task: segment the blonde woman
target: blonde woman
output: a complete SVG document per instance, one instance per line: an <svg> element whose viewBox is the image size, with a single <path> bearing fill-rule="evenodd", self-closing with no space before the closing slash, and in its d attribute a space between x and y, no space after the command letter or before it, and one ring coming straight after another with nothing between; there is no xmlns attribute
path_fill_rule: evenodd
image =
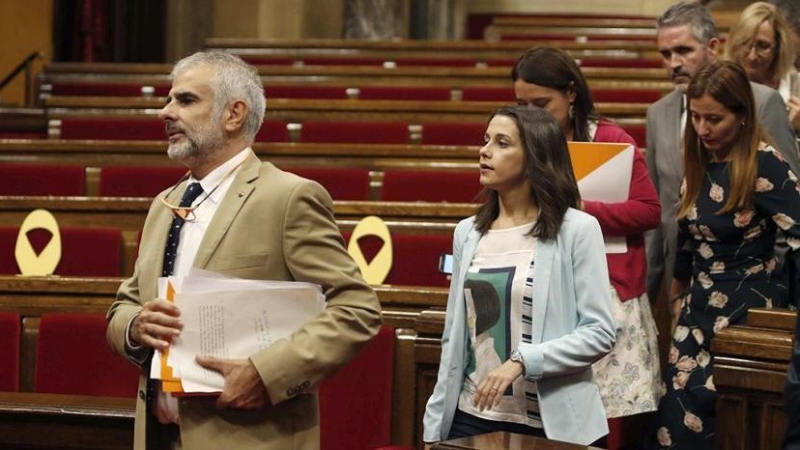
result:
<svg viewBox="0 0 800 450"><path fill-rule="evenodd" d="M800 130L800 77L794 66L795 54L791 29L783 16L774 5L766 2L755 2L744 9L739 19L730 30L725 49L727 59L740 63L745 70L750 81L770 87L778 91L787 105L790 120L796 132Z"/></svg>

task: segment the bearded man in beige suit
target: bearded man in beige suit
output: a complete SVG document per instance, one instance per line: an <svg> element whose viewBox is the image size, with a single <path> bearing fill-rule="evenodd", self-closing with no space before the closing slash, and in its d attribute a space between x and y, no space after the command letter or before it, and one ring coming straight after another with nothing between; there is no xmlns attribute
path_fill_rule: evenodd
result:
<svg viewBox="0 0 800 450"><path fill-rule="evenodd" d="M377 332L381 324L380 306L374 292L363 280L357 267L346 251L332 212L332 201L328 193L316 183L279 170L270 163L260 161L250 148L264 116L265 102L262 84L256 70L235 56L218 52L197 53L178 62L172 73L172 88L161 114L170 141L168 155L190 168L185 180L158 196L151 206L141 236L141 245L133 276L123 283L108 313L107 339L116 352L142 367L136 413L135 448L218 449L222 448L275 449L314 449L319 447L319 418L315 387L326 377L349 362ZM219 372L225 377L224 391L217 397L170 397L148 376L152 349L166 349L182 328L179 309L157 296L157 279L166 274L184 275L191 266L246 279L303 281L321 285L328 304L324 312L290 336L243 360L227 360L198 356L200 365ZM203 191L193 200L183 193L191 183L198 183Z"/></svg>

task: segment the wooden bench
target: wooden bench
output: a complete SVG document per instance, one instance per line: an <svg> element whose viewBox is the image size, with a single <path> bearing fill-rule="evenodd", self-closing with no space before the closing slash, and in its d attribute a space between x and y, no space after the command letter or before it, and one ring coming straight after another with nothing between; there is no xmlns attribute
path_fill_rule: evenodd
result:
<svg viewBox="0 0 800 450"><path fill-rule="evenodd" d="M567 17L555 15L516 15L514 16L500 16L492 18L491 24L496 25L503 25L507 26L512 25L530 27L546 27L574 29L577 28L613 28L636 29L651 29L655 32L655 27L656 17L589 17L576 15L571 17Z"/></svg>
<svg viewBox="0 0 800 450"><path fill-rule="evenodd" d="M279 166L330 167L347 167L362 168L380 171L391 168L471 169L477 167L478 146L444 146L422 145L368 144L262 143L258 142L252 146L258 156ZM27 140L0 140L0 162L63 164L82 165L92 167L115 166L175 166L176 162L166 156L166 141L59 140L55 139ZM92 185L97 183L97 178L88 173L87 184L91 196Z"/></svg>
<svg viewBox="0 0 800 450"><path fill-rule="evenodd" d="M0 222L11 227L19 227L30 212L36 209L45 209L52 213L62 227L92 227L115 228L122 231L123 249L121 274L132 274L138 247L139 233L152 200L147 198L37 197L13 197L0 197ZM374 215L382 218L393 233L409 235L430 235L451 236L458 221L473 214L476 205L448 203L335 201L334 209L340 229L344 232L350 232L365 216Z"/></svg>
<svg viewBox="0 0 800 450"><path fill-rule="evenodd" d="M353 86L321 83L319 84L271 84L263 86L267 99L320 99L342 100L346 99L385 100L417 100L486 101L515 102L514 91L508 86L465 86L461 88L452 88L444 86L403 86L391 85ZM85 79L80 81L66 82L54 82L40 85L39 99L42 104L51 96L69 97L82 96L109 97L167 97L170 88L169 84L147 85L142 82L122 82L118 80L108 82L101 80ZM670 91L653 89L618 89L596 88L591 91L596 102L627 102L652 103ZM661 61L621 60L613 60L620 68L630 63L649 64L641 67L661 67ZM580 64L584 63L593 67L599 62L595 59L576 60Z"/></svg>
<svg viewBox="0 0 800 450"><path fill-rule="evenodd" d="M24 445L42 446L38 448L105 448L126 448L130 448L133 420L134 400L36 394L31 393L35 368L35 352L39 320L42 315L55 312L86 313L104 313L113 300L122 279L63 278L57 277L0 277L0 311L15 312L23 317L21 384L22 393L0 393L0 448ZM420 312L431 307L443 308L446 303L447 289L439 288L376 286L376 290L382 306L385 323L396 329L392 419L392 441L397 444L410 445L416 441L416 426L408 420L415 415L414 343L417 334L413 327ZM90 433L102 445L87 444L83 433ZM16 425L21 432L15 433L9 425Z"/></svg>
<svg viewBox="0 0 800 450"><path fill-rule="evenodd" d="M719 333L711 345L717 356L714 376L719 395L718 426L726 431L720 448L778 448L783 431L781 407L783 379L791 352L794 312L755 309L748 312L748 326L730 328ZM396 403L393 410L393 436L401 426L405 437L412 436L411 440L397 442L421 444L421 421L427 400L437 379L441 334L443 330L446 293L444 289L415 290L410 288L403 290L377 288L385 311L387 323L397 324L408 331L398 339L396 361L402 361L406 377L400 390L405 416L398 417L399 407ZM54 309L76 311L104 310L110 302L119 280L24 279L0 276L0 310L11 311L30 316ZM10 411L21 411L23 417L62 414L48 406L53 400L65 403L63 411L66 417L59 418L58 423L77 420L71 411L87 408L100 418L106 415L125 417L125 405L109 408L107 402L101 401L90 404L60 399L27 399L12 395L0 396L0 422L5 423ZM27 340L35 336L32 320L26 332ZM1 439L10 439L9 433L0 433Z"/></svg>
<svg viewBox="0 0 800 450"><path fill-rule="evenodd" d="M549 41L534 43L509 42L503 43L474 40L358 40L336 39L306 39L300 40L233 38L211 38L206 40L206 48L226 51L241 55L283 55L289 57L313 55L315 56L341 54L356 56L384 57L388 59L399 57L506 58L516 58L532 45L556 45L576 57L596 56L641 58L646 57L659 57L654 42L648 44L625 42L613 46L602 43L557 42Z"/></svg>
<svg viewBox="0 0 800 450"><path fill-rule="evenodd" d="M387 85L408 86L445 86L455 89L477 85L510 87L510 66L477 68L471 67L398 67L394 68L351 66L257 66L264 85L285 83L328 84L341 84L351 86ZM110 82L117 80L124 82L136 82L152 86L170 84L169 75L172 66L165 64L85 63L53 63L46 66L39 76L39 84L93 80L100 82ZM591 88L633 88L669 90L673 87L663 69L652 68L598 67L584 67L583 72ZM521 50L514 58L521 55Z"/></svg>
<svg viewBox="0 0 800 450"><path fill-rule="evenodd" d="M373 122L406 122L411 125L427 122L486 123L490 114L500 107L512 103L496 101L370 100L292 99L270 99L267 105L265 120L301 123L308 120L360 121L367 120ZM52 96L42 100L51 120L72 117L84 117L117 115L132 118L154 117L165 103L163 98L74 96L70 97ZM629 122L643 123L649 103L597 103L596 108L603 116ZM51 136L57 138L56 126L50 121Z"/></svg>
<svg viewBox="0 0 800 450"><path fill-rule="evenodd" d="M0 108L0 139L37 139L47 137L47 118L43 109L37 108Z"/></svg>
<svg viewBox="0 0 800 450"><path fill-rule="evenodd" d="M654 46L655 42L656 30L653 22L649 26L639 27L630 26L620 27L613 25L599 26L591 25L564 27L543 25L531 26L527 24L509 23L501 21L493 21L493 23L484 29L484 39L491 42L503 41L505 36L529 36L529 40L558 40L580 42L588 42L596 39L609 41L610 40L641 41Z"/></svg>
<svg viewBox="0 0 800 450"><path fill-rule="evenodd" d="M726 430L717 434L717 448L726 450L781 448L786 426L785 416L783 411L784 397L784 385L793 347L796 312L783 309L754 308L748 311L746 325L730 327L720 331L712 341L711 348L715 355L713 375L718 395L716 425L718 430Z"/></svg>
<svg viewBox="0 0 800 450"><path fill-rule="evenodd" d="M75 395L45 394L27 392L0 392L0 448L16 449L23 448L50 449L77 449L130 450L133 445L133 430L135 414L135 400L126 398L79 396Z"/></svg>

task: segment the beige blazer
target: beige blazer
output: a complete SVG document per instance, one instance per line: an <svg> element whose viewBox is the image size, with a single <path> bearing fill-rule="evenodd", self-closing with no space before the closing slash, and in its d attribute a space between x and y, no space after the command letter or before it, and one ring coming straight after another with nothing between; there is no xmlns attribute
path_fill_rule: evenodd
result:
<svg viewBox="0 0 800 450"><path fill-rule="evenodd" d="M237 174L207 229L193 266L247 279L305 281L321 285L327 299L327 310L286 340L278 342L250 358L262 378L273 405L259 410L216 410L213 398L187 398L179 400L181 440L184 449L254 448L263 449L314 449L319 447L319 426L316 387L322 380L349 362L377 332L381 324L380 306L374 291L364 282L356 265L344 248L343 241L332 212L332 199L320 185L280 170L269 163L262 163L252 151L242 168ZM162 273L163 252L172 218L170 211L157 200L151 205L142 233L140 249L133 276L122 284L108 314L107 338L113 349L144 369L148 366L150 351L129 352L125 344L125 327L145 302L155 298L157 280ZM140 378L136 412L135 449L145 450L146 407L146 372ZM173 205L178 203L186 187L181 185L168 199Z"/></svg>

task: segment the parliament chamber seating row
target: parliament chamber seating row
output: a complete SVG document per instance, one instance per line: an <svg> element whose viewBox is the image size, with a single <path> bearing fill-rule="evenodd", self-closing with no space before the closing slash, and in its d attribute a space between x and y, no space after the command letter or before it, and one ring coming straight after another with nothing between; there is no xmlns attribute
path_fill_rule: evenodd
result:
<svg viewBox="0 0 800 450"><path fill-rule="evenodd" d="M134 397L137 393L137 368L110 352L105 340L105 312L113 298L119 279L19 278L0 276L0 361L4 362L0 370L0 448L12 447L65 448L100 448L85 442L77 431L93 429L101 448L130 448L132 438ZM414 424L408 419L416 414L414 397L408 394L416 390L413 354L414 323L420 311L435 305L443 305L446 292L443 288L405 288L377 287L377 291L385 314L385 324L376 338L349 365L319 386L322 448L329 450L344 448L370 449L409 448L416 442ZM42 423L47 423L49 435L42 435Z"/></svg>
<svg viewBox="0 0 800 450"><path fill-rule="evenodd" d="M482 122L467 123L447 122L430 122L417 124L404 122L346 121L309 120L298 123L289 123L279 120L266 120L256 136L256 142L338 143L367 144L419 144L423 145L482 146L486 120L492 110L488 109ZM135 140L165 140L164 123L153 117L141 117L135 118L102 116L104 117L67 117L49 120L48 136L52 139ZM642 149L646 144L646 131L642 120L620 121L620 124Z"/></svg>
<svg viewBox="0 0 800 450"><path fill-rule="evenodd" d="M379 67L390 69L401 67L471 67L476 68L499 67L511 68L516 63L516 58L447 58L435 57L421 58L393 58L342 56L336 55L315 57L311 56L292 57L263 55L255 55L241 54L242 58L247 62L256 66L291 66L295 67L316 66L356 66ZM600 58L585 57L575 60L582 67L635 68L662 68L662 63L660 59L648 58ZM68 95L67 92L76 92L66 86L53 86L51 91L55 95ZM143 92L130 91L125 95L141 95ZM153 91L147 90L146 94L153 95ZM157 88L154 94L158 95L159 90Z"/></svg>
<svg viewBox="0 0 800 450"><path fill-rule="evenodd" d="M404 292L378 287L378 294L384 307L387 325L396 328L394 334L383 330L380 337L349 367L321 387L321 410L324 423L330 407L335 407L346 393L368 388L367 411L379 415L368 420L385 420L387 412L374 406L391 404L391 442L412 445L419 442L422 412L437 377L439 340L443 328L445 289L415 292L412 287ZM731 431L722 436L721 448L778 448L785 425L781 413L782 385L791 351L795 312L773 309L756 309L749 312L747 326L737 326L721 331L711 344L719 361L713 375L722 404L717 423ZM0 276L0 291L4 300L0 320L10 317L16 324L23 315L22 349L38 348L41 353L46 345L37 341L45 339L46 324L54 317L69 323L77 316L82 323L96 321L96 328L102 331L104 324L101 313L110 302L119 280L32 279L23 281ZM42 414L35 402L38 397L51 402L62 401L59 413L52 414L51 423L74 420L73 403L86 404L92 400L82 397L59 397L54 394L32 394L24 389L22 394L0 393L0 430L9 424L8 417L33 423ZM22 363L18 377L33 391L41 386L38 366L48 354L17 356ZM82 339L80 347L92 352L92 345L105 346L103 335L96 331L93 341L88 327L74 333L78 321L67 327L73 334L53 340L64 345L72 338ZM115 408L109 406L102 412L95 411L92 420L101 420L103 415L128 417L121 426L131 434L133 400ZM0 446L19 435L15 433L0 433ZM57 389L80 390L86 386L64 387L64 383L56 381ZM375 377L388 382L386 373L391 373L391 387L376 382ZM120 405L112 399L100 399L104 405ZM367 372L368 381L353 374L362 370ZM388 349L387 334L392 334L393 350ZM18 337L11 336L11 348L17 348ZM71 314L49 315L55 309ZM0 346L9 339L0 334ZM347 408L362 408L358 405L347 404ZM114 376L115 384L125 376ZM92 357L99 360L109 354ZM349 389L337 383L349 383ZM406 295L406 302L399 298ZM26 401L30 410L25 410Z"/></svg>
<svg viewBox="0 0 800 450"><path fill-rule="evenodd" d="M28 330L37 333L33 393L76 396L136 398L137 393L139 369L129 362L113 353L106 342L106 320L104 314L70 313L49 313L37 318L27 317L28 322L38 322L38 328ZM389 445L392 441L392 406L395 352L395 333L393 327L385 326L351 363L319 386L322 449L334 450L344 448L376 448ZM16 392L19 373L21 324L20 315L13 313L0 313L0 351L0 358L7 363L0 367L0 392ZM2 411L2 395L0 395L0 411Z"/></svg>
<svg viewBox="0 0 800 450"><path fill-rule="evenodd" d="M299 99L333 99L398 100L473 101L515 102L515 96L509 82L509 87L489 86L466 86L459 88L451 88L443 86L371 86L353 87L338 85L322 85L278 84L265 86L265 95L268 101L276 98ZM170 84L164 84L152 86L134 82L109 82L88 80L81 82L60 82L40 85L39 97L43 99L53 96L145 97L166 97L169 92ZM592 90L593 100L597 102L620 103L653 103L667 92L656 89L597 88Z"/></svg>
<svg viewBox="0 0 800 450"><path fill-rule="evenodd" d="M428 60L435 59L475 60L482 62L501 59L514 60L530 47L551 45L561 47L574 58L594 58L605 60L617 58L634 59L659 59L659 55L652 36L644 40L583 41L575 38L580 33L560 33L559 39L512 41L504 42L481 40L377 40L329 39L304 39L298 40L282 39L212 38L206 40L206 48L230 52L243 57L258 57L283 58L287 61L310 58L327 58L346 57L394 61L400 58ZM594 28L599 34L611 27L598 23ZM594 25L584 23L585 32ZM654 28L654 20L649 24ZM538 24L539 28L548 24Z"/></svg>
<svg viewBox="0 0 800 450"><path fill-rule="evenodd" d="M77 165L55 164L0 163L0 196L89 196L112 197L153 197L177 183L187 172L183 166L116 166L86 167ZM474 203L481 189L477 168L456 170L432 169L389 169L382 171L373 171L363 168L281 166L285 170L318 182L329 192L334 200L348 201L429 202ZM94 186L94 177L99 178Z"/></svg>
<svg viewBox="0 0 800 450"><path fill-rule="evenodd" d="M407 144L412 143L426 145L482 145L485 128L485 123L433 123L411 124L405 122L321 121L310 120L299 123L289 123L278 120L265 120L256 137L256 142L340 143L361 144ZM165 124L155 117L131 118L114 118L106 117L68 117L50 120L48 134L51 139L148 140L166 141Z"/></svg>
<svg viewBox="0 0 800 450"><path fill-rule="evenodd" d="M280 167L327 168L343 168L364 169L378 173L387 170L401 169L428 170L477 170L479 146L449 146L406 144L301 143L273 142L255 142L252 147L257 156ZM114 166L137 167L176 167L176 163L166 156L166 142L159 140L131 141L106 140L0 139L0 163L25 164L38 164L64 166L83 166L93 168ZM98 195L97 187L99 174L89 169L87 173L86 190L87 195ZM372 191L369 198L378 198L377 192Z"/></svg>
<svg viewBox="0 0 800 450"><path fill-rule="evenodd" d="M153 197L179 179L186 172L180 167L102 167L100 171L99 193L103 197L121 197L115 204L126 206L133 223L124 228L105 228L110 222L101 220L89 227L76 227L70 222L61 228L61 260L53 274L80 276L123 276L131 273L138 245L138 230L144 219L149 201L124 202L126 198ZM40 197L45 208L50 210L59 221L63 217L58 204L70 205L85 200L85 169L80 166L25 164L0 164L0 195L5 196L5 208L13 209L11 196L16 196L19 203L24 203L27 197ZM427 208L437 208L438 202L467 203L476 201L481 188L476 171L441 171L389 170L383 173L383 186L380 201L386 204L401 203L400 209L413 209L416 202L428 203ZM406 232L402 229L392 229L392 246L394 250L394 266L386 279L386 284L447 286L447 278L437 271L439 254L450 252L452 247L450 233L458 217L448 217L447 222L434 224L433 233ZM369 171L365 169L335 168L289 168L298 174L318 181L329 190L336 201L366 201L370 185ZM52 240L52 233L39 229L28 230L21 237L19 229L8 227L0 229L0 274L17 274L21 269L13 256L21 241L36 254L40 254ZM362 249L369 261L379 251L380 245ZM467 205L460 210L465 218L470 213ZM369 214L369 201L366 205L361 217ZM25 206L13 212L23 216ZM421 221L416 227L423 230L428 227ZM10 225L13 218L7 217L5 222ZM106 203L100 202L96 208L101 209ZM27 211L34 211L36 207L29 205ZM90 223L89 214L82 219ZM45 178L48 183L35 183ZM29 186L37 186L38 190L32 190Z"/></svg>
<svg viewBox="0 0 800 450"><path fill-rule="evenodd" d="M389 222L390 243L372 236L362 236L354 246L370 263L384 246L390 246L392 250L392 265L383 283L387 285L447 287L449 283L448 277L439 271L439 258L443 254L452 252L452 232L456 219L449 223L406 223L405 229L395 228ZM60 249L57 254L60 258L52 272L55 276L103 277L115 277L128 276L132 273L140 237L139 232L117 228L89 226L80 228L66 226L59 229ZM56 243L54 233L38 228L25 233L14 227L1 227L0 232L0 275L14 275L27 272L24 260L17 260L15 250L21 245L38 255L47 250L52 253L40 257L50 256L56 250L47 246ZM351 224L342 224L345 245L349 244L352 227L358 224L357 220ZM138 215L142 222L146 212L143 208ZM57 220L60 216L57 211L52 211Z"/></svg>
<svg viewBox="0 0 800 450"><path fill-rule="evenodd" d="M344 85L349 87L382 86L426 86L447 87L454 89L476 86L510 87L510 76L511 66L463 67L447 67L443 66L386 68L382 66L297 66L261 65L257 67L264 86L270 86L286 84L320 85ZM66 84L84 84L89 82L112 83L134 83L146 86L164 86L170 83L169 72L172 66L165 64L87 63L50 63L38 77L39 86ZM588 65L584 65L582 71L591 89L617 88L626 89L655 89L667 92L673 87L663 69L650 63L645 67L634 67L630 64L620 64L594 67L590 59ZM524 49L513 57L517 58L523 53Z"/></svg>

